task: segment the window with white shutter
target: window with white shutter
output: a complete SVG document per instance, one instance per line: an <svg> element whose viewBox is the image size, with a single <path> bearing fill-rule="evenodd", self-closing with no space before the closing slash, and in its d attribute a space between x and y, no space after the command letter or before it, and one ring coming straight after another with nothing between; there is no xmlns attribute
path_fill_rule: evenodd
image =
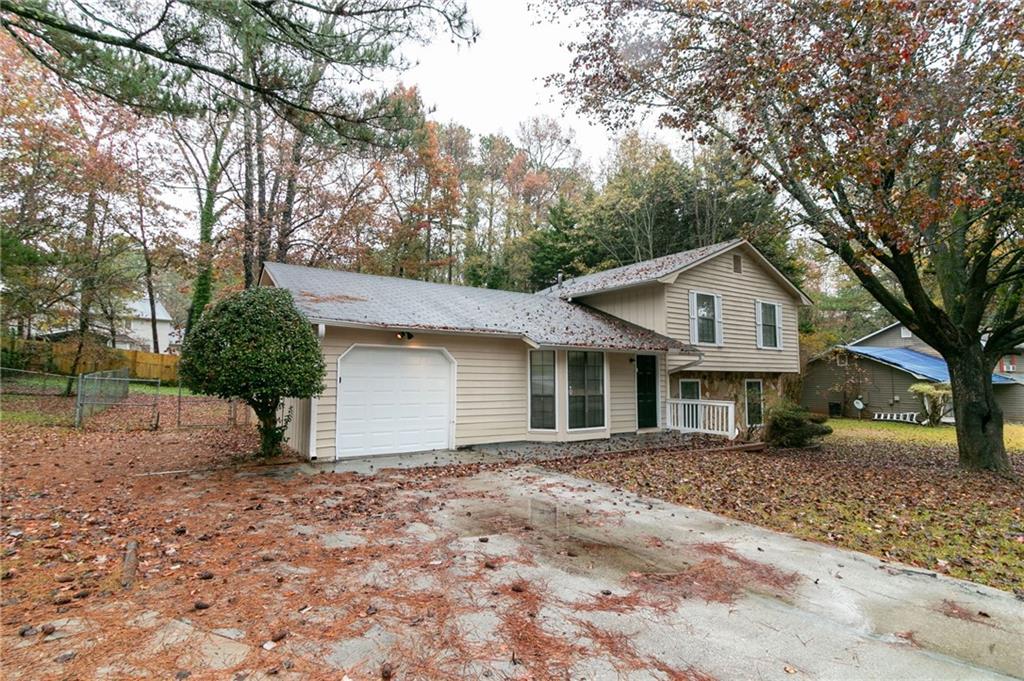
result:
<svg viewBox="0 0 1024 681"><path fill-rule="evenodd" d="M755 322L757 347L764 349L782 349L782 331L781 326L782 310L779 304L757 300L755 304Z"/></svg>
<svg viewBox="0 0 1024 681"><path fill-rule="evenodd" d="M721 345L723 341L722 308L721 296L715 294L696 291L691 291L689 295L690 303L691 342L695 344Z"/></svg>

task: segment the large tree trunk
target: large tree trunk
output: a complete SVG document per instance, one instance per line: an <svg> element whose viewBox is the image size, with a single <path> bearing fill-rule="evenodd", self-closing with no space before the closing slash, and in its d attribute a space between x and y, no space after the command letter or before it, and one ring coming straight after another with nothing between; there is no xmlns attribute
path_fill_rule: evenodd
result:
<svg viewBox="0 0 1024 681"><path fill-rule="evenodd" d="M253 151L254 142L252 116L252 108L250 102L251 95L247 92L245 96L245 103L243 115L243 167L244 171L243 208L243 251L242 255L244 280L244 286L247 290L255 284L254 266L256 234L256 225L254 191L255 177Z"/></svg>
<svg viewBox="0 0 1024 681"><path fill-rule="evenodd" d="M95 297L95 277L98 259L95 252L95 233L97 217L97 203L98 199L95 189L88 194L85 214L83 219L84 229L83 243L82 248L85 254L86 261L83 275L79 283L79 302L78 335L76 349L64 393L65 396L70 396L75 378L80 371L86 337L91 327L91 311Z"/></svg>
<svg viewBox="0 0 1024 681"><path fill-rule="evenodd" d="M150 312L150 321L152 344L152 352L157 353L161 352L159 341L158 328L158 321L156 317L156 308L155 291L153 279L153 270L152 257L147 247L143 248L145 268L144 271L147 294Z"/></svg>
<svg viewBox="0 0 1024 681"><path fill-rule="evenodd" d="M989 470L1009 474L1011 470L1003 439L1003 413L995 400L992 385L992 362L987 359L980 344L946 357L950 375L959 454L960 467L971 470Z"/></svg>

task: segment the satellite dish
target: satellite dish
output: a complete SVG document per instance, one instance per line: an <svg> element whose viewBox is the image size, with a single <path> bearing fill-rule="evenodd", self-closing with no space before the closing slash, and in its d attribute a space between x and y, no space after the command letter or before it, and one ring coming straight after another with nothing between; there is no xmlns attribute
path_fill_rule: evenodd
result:
<svg viewBox="0 0 1024 681"><path fill-rule="evenodd" d="M853 402L854 407L859 411L863 410L865 405L864 404L860 399L855 399Z"/></svg>

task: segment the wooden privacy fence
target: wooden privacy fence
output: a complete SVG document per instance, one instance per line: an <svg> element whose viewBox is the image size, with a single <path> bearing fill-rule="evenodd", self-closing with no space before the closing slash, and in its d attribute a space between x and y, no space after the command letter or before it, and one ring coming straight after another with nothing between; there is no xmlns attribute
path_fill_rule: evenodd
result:
<svg viewBox="0 0 1024 681"><path fill-rule="evenodd" d="M148 379L158 379L163 384L177 383L179 356L132 350L115 350L87 342L77 370L78 374L115 369L128 368L131 378ZM70 374L74 364L77 341L48 342L22 339L3 336L0 345L5 354L5 364L10 364L12 368L17 368L64 374Z"/></svg>

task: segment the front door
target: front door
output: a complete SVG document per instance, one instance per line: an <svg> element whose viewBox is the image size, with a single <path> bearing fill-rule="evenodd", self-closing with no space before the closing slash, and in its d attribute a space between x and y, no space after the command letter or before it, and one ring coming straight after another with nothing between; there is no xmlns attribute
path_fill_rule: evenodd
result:
<svg viewBox="0 0 1024 681"><path fill-rule="evenodd" d="M654 428L658 426L657 371L657 358L653 355L636 355L636 362L637 428Z"/></svg>

